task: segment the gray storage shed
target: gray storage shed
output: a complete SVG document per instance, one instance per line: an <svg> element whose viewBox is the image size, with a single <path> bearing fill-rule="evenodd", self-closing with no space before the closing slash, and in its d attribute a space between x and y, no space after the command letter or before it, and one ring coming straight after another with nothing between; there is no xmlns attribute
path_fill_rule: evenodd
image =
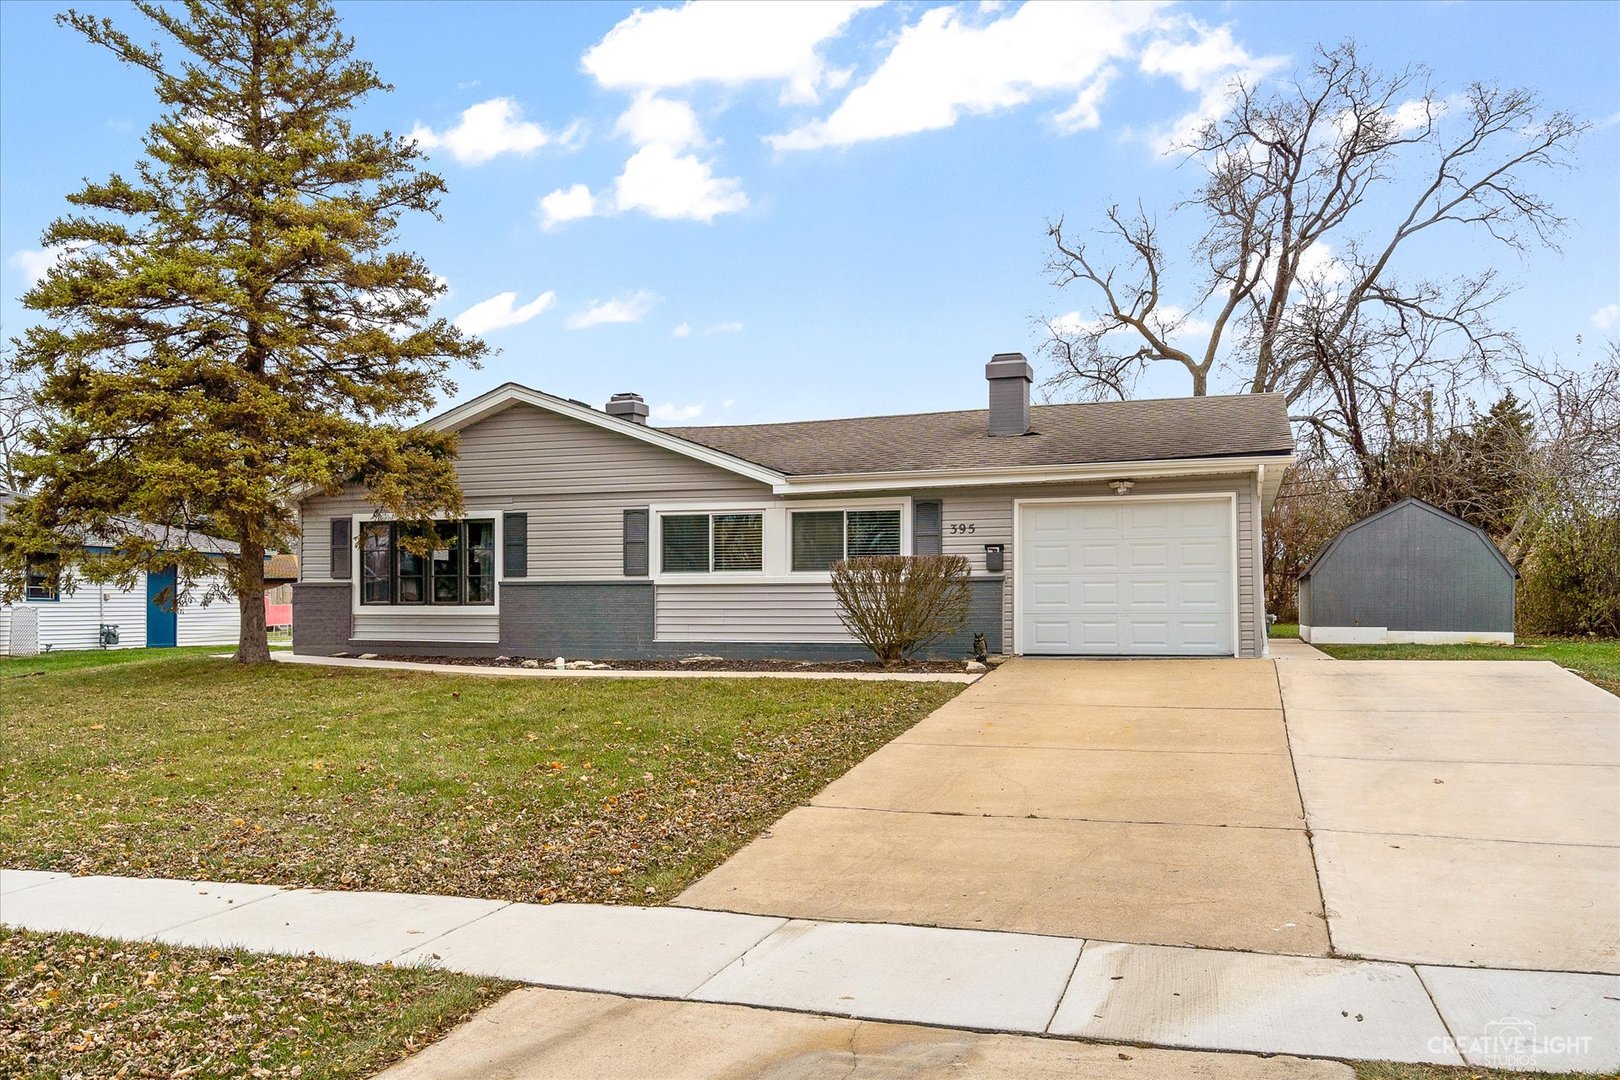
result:
<svg viewBox="0 0 1620 1080"><path fill-rule="evenodd" d="M1354 644L1490 642L1513 643L1516 572L1484 531L1420 499L1408 498L1345 528L1318 553L1298 578L1301 638L1308 642Z"/></svg>

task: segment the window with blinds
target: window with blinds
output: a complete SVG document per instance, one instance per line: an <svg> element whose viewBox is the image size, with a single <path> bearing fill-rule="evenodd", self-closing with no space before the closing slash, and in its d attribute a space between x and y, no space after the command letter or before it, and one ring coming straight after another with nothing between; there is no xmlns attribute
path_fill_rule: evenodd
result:
<svg viewBox="0 0 1620 1080"><path fill-rule="evenodd" d="M670 514L661 516L661 568L664 573L753 572L763 570L763 515L759 513L715 513L711 514Z"/></svg>
<svg viewBox="0 0 1620 1080"><path fill-rule="evenodd" d="M841 559L901 554L901 513L899 509L823 511L796 512L792 514L792 571L828 572Z"/></svg>

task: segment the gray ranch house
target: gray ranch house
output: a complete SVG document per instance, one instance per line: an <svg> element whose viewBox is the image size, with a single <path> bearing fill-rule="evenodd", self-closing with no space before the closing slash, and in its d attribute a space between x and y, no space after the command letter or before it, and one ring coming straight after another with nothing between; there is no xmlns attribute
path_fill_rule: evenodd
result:
<svg viewBox="0 0 1620 1080"><path fill-rule="evenodd" d="M1031 367L1021 354L999 354L987 364L987 409L740 426L658 428L639 395L619 394L601 410L509 382L425 423L459 433L458 476L465 495L465 518L437 523L434 551L418 557L400 544L402 525L377 516L359 488L303 501L300 579L294 587L294 651L307 654L484 655L633 659L709 653L738 658L846 659L869 656L840 622L828 572L835 560L865 555L960 554L973 568L971 617L959 636L934 647L935 655L962 656L981 632L993 652L1048 655L1261 656L1267 644L1259 554L1261 522L1294 455L1283 399L1261 395L1030 406Z"/></svg>

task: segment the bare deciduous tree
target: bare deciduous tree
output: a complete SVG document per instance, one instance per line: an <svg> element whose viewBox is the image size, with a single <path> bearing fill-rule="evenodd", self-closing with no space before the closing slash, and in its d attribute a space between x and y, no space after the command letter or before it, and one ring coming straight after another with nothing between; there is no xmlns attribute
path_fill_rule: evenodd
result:
<svg viewBox="0 0 1620 1080"><path fill-rule="evenodd" d="M37 379L16 367L14 349L9 344L0 346L0 487L17 493L23 486L18 467L20 456L27 451L26 436L40 425L43 417L37 391Z"/></svg>
<svg viewBox="0 0 1620 1080"><path fill-rule="evenodd" d="M1456 99L1439 97L1423 68L1380 74L1348 43L1319 53L1294 82L1265 91L1236 83L1227 112L1206 125L1184 150L1203 167L1204 183L1180 208L1201 214L1205 228L1192 253L1200 265L1196 280L1171 282L1175 267L1149 211L1111 208L1098 235L1076 238L1060 219L1049 227L1055 282L1089 289L1091 319L1048 320L1053 389L1085 398L1127 397L1147 367L1168 362L1186 370L1195 396L1217 385L1247 392L1282 392L1299 418L1323 424L1323 433L1354 437L1333 426L1355 423L1366 390L1392 390L1388 375L1410 387L1444 369L1451 384L1521 354L1516 336L1491 324L1491 310L1509 288L1493 267L1436 281L1407 275L1401 257L1420 236L1441 229L1482 231L1514 251L1554 244L1565 222L1530 183L1537 174L1563 167L1585 124L1565 111L1546 110L1533 92L1475 84ZM1362 362L1399 352L1385 363L1402 371L1367 371ZM1185 311L1173 301L1181 295L1192 298Z"/></svg>

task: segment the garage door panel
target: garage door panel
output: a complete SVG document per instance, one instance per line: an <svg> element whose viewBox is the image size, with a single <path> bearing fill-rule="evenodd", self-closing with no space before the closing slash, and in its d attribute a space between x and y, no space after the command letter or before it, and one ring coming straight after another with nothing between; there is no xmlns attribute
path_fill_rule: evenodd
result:
<svg viewBox="0 0 1620 1080"><path fill-rule="evenodd" d="M1234 542L1229 499L1131 501L1024 506L1021 512L1020 619L1018 647L1025 652L1057 654L1169 655L1188 654L1231 655L1233 651L1232 555Z"/></svg>
<svg viewBox="0 0 1620 1080"><path fill-rule="evenodd" d="M1230 582L1224 578L1206 578L1204 579L1187 579L1180 582L1179 600L1182 607L1189 610L1208 612L1229 610L1230 600Z"/></svg>
<svg viewBox="0 0 1620 1080"><path fill-rule="evenodd" d="M1080 620L1079 625L1079 643L1099 651L1118 651L1121 641L1118 619L1111 618L1106 620Z"/></svg>

